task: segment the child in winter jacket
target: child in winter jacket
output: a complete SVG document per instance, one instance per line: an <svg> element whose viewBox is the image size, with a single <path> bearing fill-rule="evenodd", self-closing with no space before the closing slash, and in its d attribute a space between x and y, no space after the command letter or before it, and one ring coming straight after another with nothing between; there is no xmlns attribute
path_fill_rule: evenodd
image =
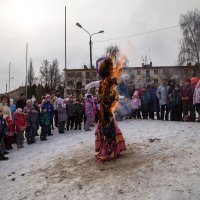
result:
<svg viewBox="0 0 200 200"><path fill-rule="evenodd" d="M24 135L24 131L25 131L27 126L27 122L26 115L23 113L21 108L17 108L14 114L14 121L16 129L16 134L17 132L16 139L17 148L23 148L24 146L23 147Z"/></svg>
<svg viewBox="0 0 200 200"><path fill-rule="evenodd" d="M38 128L39 130L39 125L38 112L36 111L34 106L32 106L28 114L27 115L27 120L28 124L27 131L28 129L27 136L27 143L30 144L35 143L35 138Z"/></svg>
<svg viewBox="0 0 200 200"><path fill-rule="evenodd" d="M198 122L200 122L200 82L199 80L195 88L193 98L193 103L196 107L196 109L198 113Z"/></svg>
<svg viewBox="0 0 200 200"><path fill-rule="evenodd" d="M0 111L0 160L8 160L8 157L5 157L6 150L4 142L4 140L7 130L7 126L6 121L3 117L3 113L1 109Z"/></svg>
<svg viewBox="0 0 200 200"><path fill-rule="evenodd" d="M191 84L191 80L189 79L185 79L185 84L181 89L181 93L183 108L183 117L184 121L188 121L190 120L194 122L196 117L195 114L195 109L193 104L193 100L194 90Z"/></svg>
<svg viewBox="0 0 200 200"><path fill-rule="evenodd" d="M147 119L150 111L150 103L151 101L150 94L146 87L144 85L142 89L141 101L141 105L142 115L143 119Z"/></svg>
<svg viewBox="0 0 200 200"><path fill-rule="evenodd" d="M171 94L170 107L171 107L170 120L173 121L181 121L182 119L182 102L181 98L180 87L179 85L175 85L175 88Z"/></svg>
<svg viewBox="0 0 200 200"><path fill-rule="evenodd" d="M93 105L93 101L92 96L93 95L87 94L85 100L85 112L87 119L85 126L85 131L89 131L91 130L90 128L93 124L95 120Z"/></svg>
<svg viewBox="0 0 200 200"><path fill-rule="evenodd" d="M64 106L63 101L63 99L59 98L57 100L57 104L58 120L58 129L59 133L64 133L65 131L65 125L67 120L67 116L66 109Z"/></svg>
<svg viewBox="0 0 200 200"><path fill-rule="evenodd" d="M137 91L135 91L132 98L132 107L133 111L132 116L135 120L136 118L136 117L140 119L141 118L140 111L141 105L141 101L139 96L139 92Z"/></svg>
<svg viewBox="0 0 200 200"><path fill-rule="evenodd" d="M43 142L43 140L48 140L46 139L49 129L49 128L51 125L50 118L47 112L47 111L46 107L42 107L42 111L41 111L39 120L41 128L41 131L40 138Z"/></svg>
<svg viewBox="0 0 200 200"><path fill-rule="evenodd" d="M7 127L7 131L4 142L5 142L5 146L7 150L13 149L12 145L14 141L15 127L15 125L11 118L8 116L6 118Z"/></svg>

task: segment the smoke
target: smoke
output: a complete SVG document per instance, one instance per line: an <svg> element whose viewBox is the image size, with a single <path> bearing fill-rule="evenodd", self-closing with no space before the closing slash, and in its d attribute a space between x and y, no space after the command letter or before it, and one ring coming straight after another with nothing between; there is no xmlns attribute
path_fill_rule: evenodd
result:
<svg viewBox="0 0 200 200"><path fill-rule="evenodd" d="M114 112L115 119L118 121L124 120L123 119L123 118L128 117L130 116L133 110L132 107L132 103L130 99L123 96L120 96L118 102L118 106Z"/></svg>

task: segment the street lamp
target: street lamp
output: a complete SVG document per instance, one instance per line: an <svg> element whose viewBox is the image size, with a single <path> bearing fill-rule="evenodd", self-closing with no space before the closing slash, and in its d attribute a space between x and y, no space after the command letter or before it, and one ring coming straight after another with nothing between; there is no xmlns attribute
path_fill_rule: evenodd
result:
<svg viewBox="0 0 200 200"><path fill-rule="evenodd" d="M93 35L101 33L105 33L104 32L102 29L101 31L90 34L86 29L84 29L80 23L76 23L76 27L77 26L82 29L89 35L90 39L89 43L90 49L90 66L92 70L92 40L91 39Z"/></svg>
<svg viewBox="0 0 200 200"><path fill-rule="evenodd" d="M9 82L9 93L10 91L10 80L13 80L15 78L13 77L9 78L6 82L6 94L7 92L7 82Z"/></svg>

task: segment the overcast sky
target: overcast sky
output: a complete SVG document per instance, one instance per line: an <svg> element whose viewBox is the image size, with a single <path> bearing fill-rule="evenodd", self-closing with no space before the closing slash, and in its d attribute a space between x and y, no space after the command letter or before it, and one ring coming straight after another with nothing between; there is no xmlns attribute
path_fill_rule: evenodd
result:
<svg viewBox="0 0 200 200"><path fill-rule="evenodd" d="M41 62L45 59L51 61L56 57L59 62L59 67L61 71L64 67L64 6L67 5L67 68L81 68L84 64L89 65L89 35L75 25L77 21L87 30L91 33L105 30L103 34L94 35L93 39L93 62L105 53L105 49L110 45L118 45L123 52L127 47L131 45L127 53L130 67L141 66L142 56L149 55L149 48L152 62L154 66L176 65L177 61L178 47L178 41L181 37L181 33L179 27L154 33L103 42L96 42L99 41L146 32L167 27L178 25L180 14L192 9L196 8L200 9L200 5L199 0L66 0L0 0L0 93L4 93L6 88L6 82L8 79L8 70L9 62L11 62L11 77L15 76L11 83L11 90L21 86L25 79L25 50L27 41L29 45L28 60L32 57L35 74L38 75Z"/></svg>

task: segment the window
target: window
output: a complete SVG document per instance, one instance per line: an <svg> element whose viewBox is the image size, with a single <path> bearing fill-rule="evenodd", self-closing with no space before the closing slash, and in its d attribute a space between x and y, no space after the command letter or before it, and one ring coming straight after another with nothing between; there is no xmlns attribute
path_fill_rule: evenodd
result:
<svg viewBox="0 0 200 200"><path fill-rule="evenodd" d="M95 79L97 74L98 73L94 72L92 74L93 77L91 78Z"/></svg>
<svg viewBox="0 0 200 200"><path fill-rule="evenodd" d="M146 70L146 77L149 76L150 76L150 70Z"/></svg>
<svg viewBox="0 0 200 200"><path fill-rule="evenodd" d="M86 72L86 79L90 79L90 72Z"/></svg>
<svg viewBox="0 0 200 200"><path fill-rule="evenodd" d="M73 85L73 81L69 81L67 82L68 86L72 86Z"/></svg>
<svg viewBox="0 0 200 200"><path fill-rule="evenodd" d="M81 78L81 72L77 72L77 77L80 78Z"/></svg>
<svg viewBox="0 0 200 200"><path fill-rule="evenodd" d="M162 72L162 74L166 74L166 69L163 69Z"/></svg>
<svg viewBox="0 0 200 200"><path fill-rule="evenodd" d="M137 75L141 75L141 70L137 70Z"/></svg>
<svg viewBox="0 0 200 200"><path fill-rule="evenodd" d="M71 73L67 73L67 77L71 77Z"/></svg>
<svg viewBox="0 0 200 200"><path fill-rule="evenodd" d="M154 75L158 75L158 70L154 70Z"/></svg>

